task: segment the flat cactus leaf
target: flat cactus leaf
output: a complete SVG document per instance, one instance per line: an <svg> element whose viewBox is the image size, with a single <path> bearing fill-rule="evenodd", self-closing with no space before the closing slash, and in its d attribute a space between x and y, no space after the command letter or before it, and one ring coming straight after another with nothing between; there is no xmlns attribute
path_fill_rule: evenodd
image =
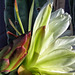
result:
<svg viewBox="0 0 75 75"><path fill-rule="evenodd" d="M15 9L17 17L21 30L23 34L25 33L23 25L19 15L18 9L17 0L15 0Z"/></svg>
<svg viewBox="0 0 75 75"><path fill-rule="evenodd" d="M14 8L14 4L15 0L10 0L12 1L8 0L5 0L5 4L4 17L6 26L6 30L11 32L16 35L17 34L18 35L14 29L12 27L9 22L9 19L11 19L11 20L14 25L19 31L20 32L22 33L21 29L18 22L16 12ZM17 2L19 14L20 17L25 31L27 34L28 30L28 18L29 20L28 16L29 18L29 13L32 2L32 0L20 0L22 1L18 0L17 1ZM31 30L33 28L33 24L37 15L38 14L36 9L34 5L34 9L33 12L34 10L33 15L32 25ZM11 41L15 39L16 38L10 35L8 35L8 42L13 42ZM22 5L23 5L23 6L22 7Z"/></svg>
<svg viewBox="0 0 75 75"><path fill-rule="evenodd" d="M22 22L24 29L27 34L28 31L28 24L29 14L31 6L33 0L17 0L18 9L20 18ZM34 5L34 10L33 8L34 13L33 11L32 23L31 30L33 27L33 25L36 17L38 13L37 12L36 8L35 7L35 2ZM17 28L22 34L21 29L18 22L17 15L15 12L15 21L17 21L17 25L16 23L17 27ZM22 7L22 5L23 5L23 6Z"/></svg>
<svg viewBox="0 0 75 75"><path fill-rule="evenodd" d="M25 32L29 31L28 30L28 21L29 9L28 11L29 8L27 4L26 0L17 0L18 9L19 15L23 25ZM17 29L22 33L21 29L19 25L17 15L15 11L15 21L17 21L17 25L16 23L17 27ZM22 5L23 5L23 6L22 7Z"/></svg>
<svg viewBox="0 0 75 75"><path fill-rule="evenodd" d="M43 0L42 2L42 0L38 0L39 4L39 7L41 7L45 4L47 0Z"/></svg>
<svg viewBox="0 0 75 75"><path fill-rule="evenodd" d="M10 24L9 21L9 17L11 19L13 23L15 22L14 9L14 0L9 1L11 0L5 0L5 4L4 17L5 22L7 29L6 30L11 32L15 34L16 34L15 29L14 31ZM8 38L10 42L14 39L16 38L14 37L13 37L10 35L8 35Z"/></svg>

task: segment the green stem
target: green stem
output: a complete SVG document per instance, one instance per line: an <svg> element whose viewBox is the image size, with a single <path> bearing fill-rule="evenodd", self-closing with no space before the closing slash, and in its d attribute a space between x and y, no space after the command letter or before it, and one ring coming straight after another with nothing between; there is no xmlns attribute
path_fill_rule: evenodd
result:
<svg viewBox="0 0 75 75"><path fill-rule="evenodd" d="M29 20L28 31L31 31L32 20L34 8L34 0L33 1L31 7L29 14Z"/></svg>
<svg viewBox="0 0 75 75"><path fill-rule="evenodd" d="M25 33L23 26L23 25L19 16L19 14L20 13L16 12L19 23L20 26L23 34Z"/></svg>
<svg viewBox="0 0 75 75"><path fill-rule="evenodd" d="M16 32L20 35L22 34L16 29L16 28L10 19L9 18L9 22L10 24Z"/></svg>
<svg viewBox="0 0 75 75"><path fill-rule="evenodd" d="M15 9L17 16L17 18L19 22L19 24L21 28L23 35L25 33L24 28L19 15L18 8L17 1L15 0Z"/></svg>

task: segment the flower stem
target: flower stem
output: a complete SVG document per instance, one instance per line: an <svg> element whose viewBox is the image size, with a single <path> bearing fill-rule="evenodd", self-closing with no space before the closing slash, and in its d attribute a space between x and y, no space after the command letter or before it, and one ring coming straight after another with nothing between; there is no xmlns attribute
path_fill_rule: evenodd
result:
<svg viewBox="0 0 75 75"><path fill-rule="evenodd" d="M21 28L23 35L25 33L22 22L21 21L19 14L18 9L17 1L15 0L15 8L17 16L17 18L19 22L19 24Z"/></svg>
<svg viewBox="0 0 75 75"><path fill-rule="evenodd" d="M16 29L16 28L10 19L9 18L9 22L10 24L16 32L20 35L22 34Z"/></svg>

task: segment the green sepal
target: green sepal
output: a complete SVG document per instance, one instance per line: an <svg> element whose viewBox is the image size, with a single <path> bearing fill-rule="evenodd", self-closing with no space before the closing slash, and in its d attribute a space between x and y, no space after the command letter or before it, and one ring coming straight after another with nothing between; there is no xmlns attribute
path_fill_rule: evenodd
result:
<svg viewBox="0 0 75 75"><path fill-rule="evenodd" d="M9 59L0 59L0 72L6 71L5 70L9 65Z"/></svg>
<svg viewBox="0 0 75 75"><path fill-rule="evenodd" d="M31 65L35 64L37 59L38 59L41 48L43 40L43 39L45 32L45 26L41 27L36 31L35 36L34 34L31 40L30 48L29 48L27 56L25 62L26 60L27 64L26 63L22 63L25 64L25 66L29 65L31 61L33 63Z"/></svg>
<svg viewBox="0 0 75 75"><path fill-rule="evenodd" d="M28 31L31 31L32 23L33 14L34 8L34 0L33 1L31 7L29 14L29 20Z"/></svg>
<svg viewBox="0 0 75 75"><path fill-rule="evenodd" d="M10 64L6 70L11 71L15 69L21 64L25 57L27 53L25 53L25 48L23 47L19 47L21 48L17 48L9 59L10 63Z"/></svg>
<svg viewBox="0 0 75 75"><path fill-rule="evenodd" d="M9 54L6 55L5 58L10 58L10 57L17 47L20 47L24 45L27 39L27 34L26 34L19 36L17 39L13 40L13 45L9 53Z"/></svg>
<svg viewBox="0 0 75 75"><path fill-rule="evenodd" d="M49 22L50 17L52 9L51 8L51 4L49 3L44 6L43 7L39 13L35 21L33 29L33 35L35 33L38 28L42 26L46 26Z"/></svg>

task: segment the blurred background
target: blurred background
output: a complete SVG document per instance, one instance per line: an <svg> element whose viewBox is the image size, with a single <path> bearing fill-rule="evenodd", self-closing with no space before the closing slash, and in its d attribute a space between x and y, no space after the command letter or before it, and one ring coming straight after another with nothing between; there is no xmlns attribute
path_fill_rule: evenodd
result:
<svg viewBox="0 0 75 75"><path fill-rule="evenodd" d="M69 28L68 29L63 35L69 35L67 36L71 35L75 35L75 0L54 0L53 11L54 11L60 8L63 8L65 11L66 12L70 14L72 18L72 21ZM4 0L0 0L0 48L4 47L7 43L7 39L6 30L6 26L4 20L4 16L5 4L4 6L5 1ZM38 13L40 11L41 7L45 4L47 0L35 0L35 7Z"/></svg>

